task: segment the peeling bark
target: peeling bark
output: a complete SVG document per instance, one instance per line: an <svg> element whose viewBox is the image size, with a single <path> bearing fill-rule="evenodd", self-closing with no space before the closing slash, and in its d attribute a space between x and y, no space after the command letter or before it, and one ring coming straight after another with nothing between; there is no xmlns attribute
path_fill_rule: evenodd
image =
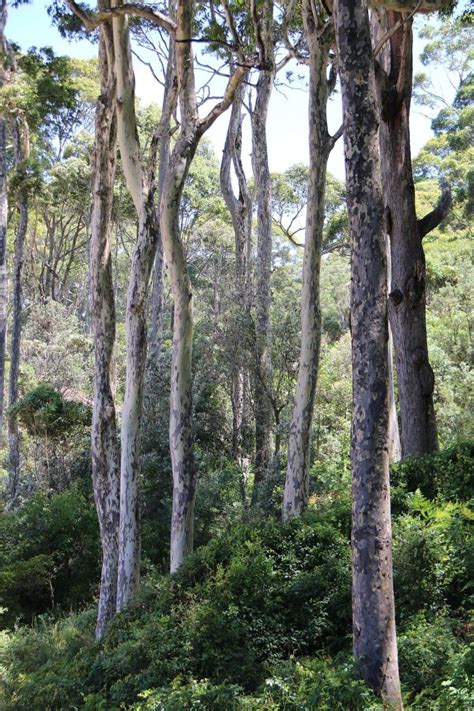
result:
<svg viewBox="0 0 474 711"><path fill-rule="evenodd" d="M402 709L398 668L392 571L390 496L388 461L388 365L387 280L383 206L378 149L378 124L374 72L367 8L361 0L335 0L336 30L343 104L347 200L352 246L351 273L352 277L351 304L353 403L351 447L353 508L352 517L353 628L353 650L362 678L393 708Z"/></svg>
<svg viewBox="0 0 474 711"><path fill-rule="evenodd" d="M105 26L100 30L99 49L99 61L101 93L97 101L95 123L95 144L93 156L93 208L91 222L90 261L91 323L95 346L94 394L91 440L92 473L94 493L100 528L102 551L102 568L96 632L96 636L99 640L116 611L118 560L119 496L119 456L113 388L113 357L115 341L115 310L112 271L111 244L111 221L116 158L115 78L113 68L113 46L110 28Z"/></svg>
<svg viewBox="0 0 474 711"><path fill-rule="evenodd" d="M305 235L301 316L301 345L299 367L288 444L288 462L283 501L283 521L301 515L307 504L311 445L311 429L317 381L321 335L320 279L321 253L323 234L327 161L334 142L327 129L327 107L330 91L327 75L330 48L334 40L333 19L324 20L316 13L311 0L303 0L303 19L310 56L309 109L309 149L310 163Z"/></svg>
<svg viewBox="0 0 474 711"><path fill-rule="evenodd" d="M409 117L412 82L412 29L410 20L392 34L380 53L376 76L382 121L380 127L380 147L385 208L388 215L391 258L391 287L389 297L389 319L395 347L401 422L401 448L403 457L437 451L437 434L433 399L434 376L428 357L426 318L426 278L425 259L415 205L415 193L411 163ZM383 12L379 15L383 24L378 23L378 36L389 33L403 17L397 13Z"/></svg>

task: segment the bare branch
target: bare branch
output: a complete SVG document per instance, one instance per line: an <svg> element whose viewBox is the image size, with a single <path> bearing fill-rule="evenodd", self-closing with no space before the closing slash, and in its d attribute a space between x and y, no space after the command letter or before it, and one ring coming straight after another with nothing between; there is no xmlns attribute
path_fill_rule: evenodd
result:
<svg viewBox="0 0 474 711"><path fill-rule="evenodd" d="M170 33L174 33L176 29L176 24L172 19L162 13L147 6L130 3L109 9L93 13L84 11L74 0L66 0L68 7L82 22L87 31L92 31L98 28L102 24L113 18L130 15L146 19L159 26L165 29Z"/></svg>

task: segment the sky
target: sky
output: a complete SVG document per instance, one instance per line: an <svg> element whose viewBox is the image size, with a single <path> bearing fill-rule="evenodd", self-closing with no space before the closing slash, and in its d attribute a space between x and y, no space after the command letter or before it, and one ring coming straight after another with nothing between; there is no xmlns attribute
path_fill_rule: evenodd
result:
<svg viewBox="0 0 474 711"><path fill-rule="evenodd" d="M273 91L268 120L268 139L270 172L282 172L295 163L308 163L307 93L300 88L281 87ZM88 58L97 56L97 48L87 40L69 41L62 38L47 14L45 0L34 0L29 4L10 9L6 30L7 37L25 50L32 46L40 47L51 46L56 53L79 58ZM135 60L136 92L142 103L161 102L161 89L144 65ZM415 155L431 136L430 119L423 115L413 107L411 119L412 154ZM219 156L223 149L227 125L225 113L216 122L207 135ZM332 153L329 162L329 170L340 179L344 179L343 147L341 138ZM341 122L340 94L336 94L329 104L329 127L331 132L336 131ZM422 67L417 58L424 43L415 35L415 59L414 72L420 71ZM250 144L248 134L243 147L246 168L250 173ZM306 74L307 68L297 66L294 61L284 69L292 69L299 74ZM416 21L415 27L426 20L425 16ZM445 94L449 91L447 82L441 89Z"/></svg>

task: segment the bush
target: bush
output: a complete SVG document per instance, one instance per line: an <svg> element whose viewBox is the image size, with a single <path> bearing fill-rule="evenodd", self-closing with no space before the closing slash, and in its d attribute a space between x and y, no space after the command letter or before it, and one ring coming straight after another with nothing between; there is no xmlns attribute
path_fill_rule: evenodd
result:
<svg viewBox="0 0 474 711"><path fill-rule="evenodd" d="M414 458L408 458L392 467L391 475L392 483L395 489L400 487L407 492L415 492L418 488L424 496L430 499L438 497L447 501L459 501L466 502L474 497L474 442L467 442L455 446L438 453Z"/></svg>
<svg viewBox="0 0 474 711"><path fill-rule="evenodd" d="M66 491L50 498L43 492L37 492L21 509L3 514L0 520L0 606L7 608L3 615L3 625L11 626L16 621L30 621L34 616L56 607L64 609L75 608L91 600L99 578L100 547L96 514L93 504L76 486Z"/></svg>

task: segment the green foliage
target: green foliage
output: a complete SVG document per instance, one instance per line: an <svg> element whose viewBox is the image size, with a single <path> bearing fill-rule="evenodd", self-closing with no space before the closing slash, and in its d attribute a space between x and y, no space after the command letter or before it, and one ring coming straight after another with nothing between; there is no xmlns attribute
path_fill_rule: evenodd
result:
<svg viewBox="0 0 474 711"><path fill-rule="evenodd" d="M435 454L414 458L407 458L402 462L392 466L391 473L392 486L396 488L400 486L407 492L414 492L419 489L426 498L433 499L438 496L442 499L448 501L468 501L474 497L474 442L466 442Z"/></svg>
<svg viewBox="0 0 474 711"><path fill-rule="evenodd" d="M0 605L5 608L2 618L3 625L11 626L16 620L29 621L34 616L53 608L69 609L89 601L97 583L99 568L99 550L98 529L95 511L90 501L77 486L50 498L40 490L19 510L1 514L0 524Z"/></svg>
<svg viewBox="0 0 474 711"><path fill-rule="evenodd" d="M91 425L91 409L83 403L65 400L63 396L49 384L40 384L17 401L10 409L10 413L16 415L29 433L36 436L57 437L78 427L83 428Z"/></svg>

